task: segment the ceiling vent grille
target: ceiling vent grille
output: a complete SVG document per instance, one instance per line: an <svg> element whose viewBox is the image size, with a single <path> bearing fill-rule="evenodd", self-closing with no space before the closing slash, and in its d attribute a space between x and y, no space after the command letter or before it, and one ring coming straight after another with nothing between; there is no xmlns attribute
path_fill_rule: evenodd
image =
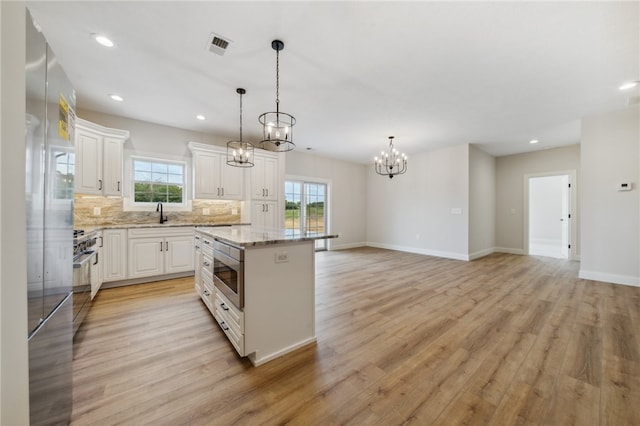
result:
<svg viewBox="0 0 640 426"><path fill-rule="evenodd" d="M207 46L208 50L212 52L221 56L224 54L231 41L215 33L211 33L208 42Z"/></svg>

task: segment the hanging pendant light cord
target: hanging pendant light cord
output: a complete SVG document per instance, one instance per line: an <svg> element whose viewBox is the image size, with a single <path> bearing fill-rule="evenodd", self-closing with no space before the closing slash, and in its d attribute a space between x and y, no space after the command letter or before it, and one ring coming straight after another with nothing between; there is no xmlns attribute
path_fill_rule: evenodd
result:
<svg viewBox="0 0 640 426"><path fill-rule="evenodd" d="M244 141L243 140L242 131L242 113L243 109L242 100L242 94L240 94L240 142Z"/></svg>
<svg viewBox="0 0 640 426"><path fill-rule="evenodd" d="M278 115L279 111L279 50L277 50L276 53L276 112ZM279 117L277 114L277 119L279 119Z"/></svg>

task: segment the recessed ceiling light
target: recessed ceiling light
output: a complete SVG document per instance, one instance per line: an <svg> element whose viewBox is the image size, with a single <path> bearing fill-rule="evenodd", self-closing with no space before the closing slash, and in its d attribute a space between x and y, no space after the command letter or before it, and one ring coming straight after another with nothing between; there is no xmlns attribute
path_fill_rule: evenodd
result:
<svg viewBox="0 0 640 426"><path fill-rule="evenodd" d="M620 90L627 90L637 86L639 82L637 81L633 81L631 82L627 82L620 86L619 89Z"/></svg>
<svg viewBox="0 0 640 426"><path fill-rule="evenodd" d="M124 99L120 96L116 94L110 94L109 97L113 100L118 102L122 102Z"/></svg>
<svg viewBox="0 0 640 426"><path fill-rule="evenodd" d="M531 144L535 144L539 143L539 140L533 139L535 140L530 140L529 143Z"/></svg>
<svg viewBox="0 0 640 426"><path fill-rule="evenodd" d="M195 117L199 120L201 120L201 121L206 119L206 117L202 115L198 115Z"/></svg>
<svg viewBox="0 0 640 426"><path fill-rule="evenodd" d="M102 35L95 35L94 38L96 41L97 42L103 46L108 47L114 47L114 42L107 37Z"/></svg>

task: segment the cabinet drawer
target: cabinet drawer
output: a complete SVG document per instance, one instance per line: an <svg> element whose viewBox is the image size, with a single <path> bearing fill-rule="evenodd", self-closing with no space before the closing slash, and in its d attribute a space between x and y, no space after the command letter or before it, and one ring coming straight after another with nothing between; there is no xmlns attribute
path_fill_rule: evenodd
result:
<svg viewBox="0 0 640 426"><path fill-rule="evenodd" d="M129 238L161 237L174 236L193 236L193 228L188 226L180 227L161 227L157 227L137 228L133 228L128 230L128 234Z"/></svg>
<svg viewBox="0 0 640 426"><path fill-rule="evenodd" d="M213 250L214 244L213 240L205 237L201 237L201 247L203 254L208 256L212 258L213 256Z"/></svg>
<svg viewBox="0 0 640 426"><path fill-rule="evenodd" d="M223 315L230 326L238 330L239 334L244 334L244 313L236 308L227 298L227 297L216 288L215 291L215 299L216 309L220 311Z"/></svg>

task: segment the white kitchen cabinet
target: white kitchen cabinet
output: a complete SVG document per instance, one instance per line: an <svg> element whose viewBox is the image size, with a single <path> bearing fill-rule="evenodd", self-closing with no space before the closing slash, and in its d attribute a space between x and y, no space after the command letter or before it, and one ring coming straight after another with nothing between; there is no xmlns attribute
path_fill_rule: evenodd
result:
<svg viewBox="0 0 640 426"><path fill-rule="evenodd" d="M102 271L103 281L106 282L123 280L127 278L127 231L124 229L115 229L111 230L102 230L102 236L104 241L102 251L102 260L103 266Z"/></svg>
<svg viewBox="0 0 640 426"><path fill-rule="evenodd" d="M252 199L269 200L278 200L280 194L279 175L279 159L277 154L263 153L258 153L254 155L254 167L251 168L251 177Z"/></svg>
<svg viewBox="0 0 640 426"><path fill-rule="evenodd" d="M258 201L254 200L251 204L252 208L251 217L251 222L253 226L260 228L279 228L278 218L279 220L278 209L278 205L277 201Z"/></svg>
<svg viewBox="0 0 640 426"><path fill-rule="evenodd" d="M75 193L111 196L121 196L123 185L123 144L129 137L129 131L108 128L77 118L75 139L76 149Z"/></svg>
<svg viewBox="0 0 640 426"><path fill-rule="evenodd" d="M190 271L194 270L193 232L191 228L143 228L129 230L128 247L128 278L131 279Z"/></svg>
<svg viewBox="0 0 640 426"><path fill-rule="evenodd" d="M218 149L209 145L199 144L191 142L189 147L193 155L193 171L194 199L214 199L241 200L243 197L244 173L244 169L227 165L226 162L226 151L222 149Z"/></svg>

